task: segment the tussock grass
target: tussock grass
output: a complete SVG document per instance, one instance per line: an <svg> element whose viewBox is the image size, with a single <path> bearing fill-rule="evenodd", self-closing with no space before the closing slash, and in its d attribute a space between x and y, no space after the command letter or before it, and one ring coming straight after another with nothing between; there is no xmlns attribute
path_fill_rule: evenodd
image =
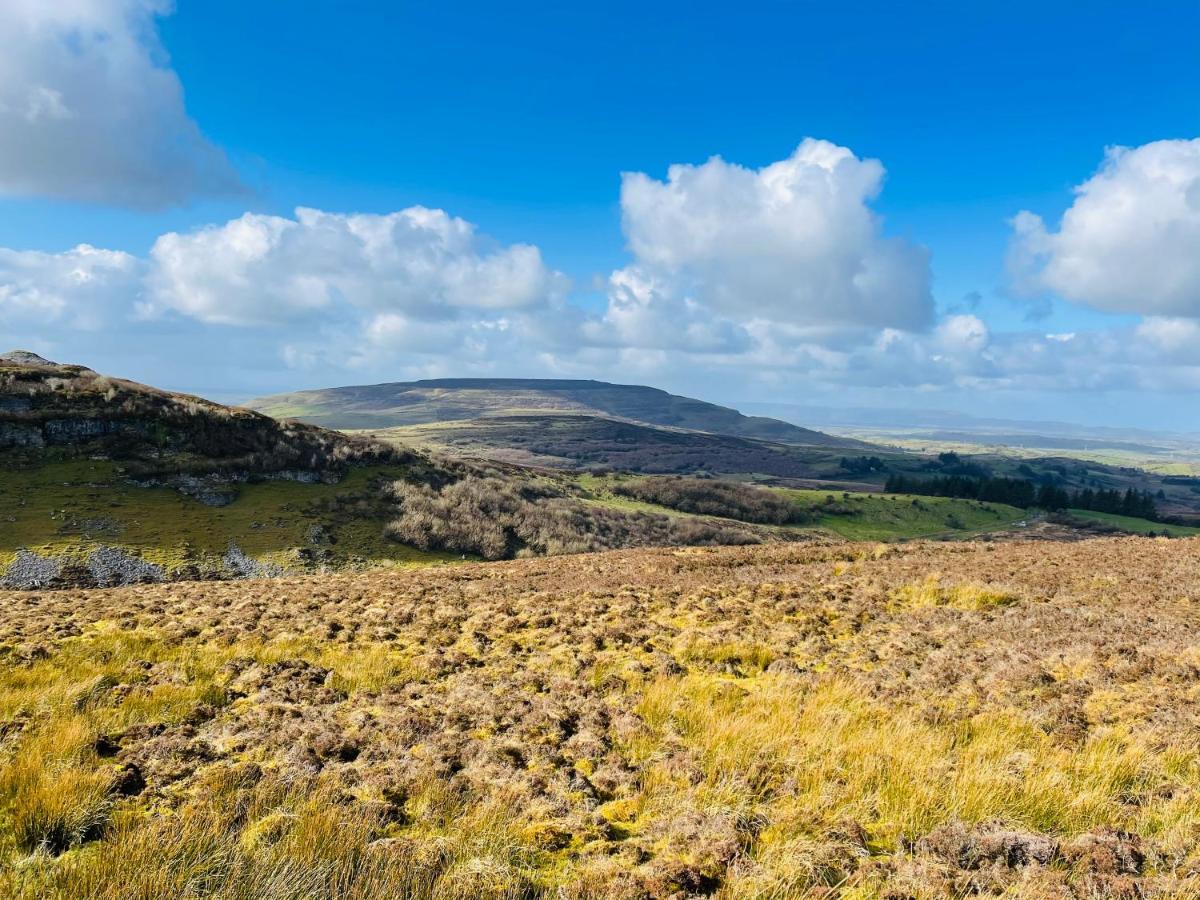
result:
<svg viewBox="0 0 1200 900"><path fill-rule="evenodd" d="M902 586L894 592L894 601L900 605L917 608L944 607L977 612L1008 606L1017 603L1020 598L1010 593L972 583L943 585L938 575L931 575L920 582Z"/></svg>
<svg viewBox="0 0 1200 900"><path fill-rule="evenodd" d="M629 553L266 585L187 585L26 597L0 604L0 895L18 897L408 898L845 897L997 895L1041 897L1184 896L1200 860L1200 753L1194 735L1196 605L1189 599L1200 546L1129 540L1094 545L910 547L863 553L791 547ZM1033 863L1019 849L1039 840L1049 849Z"/></svg>

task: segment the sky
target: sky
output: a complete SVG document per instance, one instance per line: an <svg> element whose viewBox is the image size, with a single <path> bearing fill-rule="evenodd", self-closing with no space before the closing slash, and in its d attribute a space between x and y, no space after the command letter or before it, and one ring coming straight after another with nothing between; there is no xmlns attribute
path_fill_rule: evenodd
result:
<svg viewBox="0 0 1200 900"><path fill-rule="evenodd" d="M944 409L987 416L1200 431L1200 58L1200 4L1193 2L680 3L510 4L225 0L0 0L0 344L222 401L319 386L458 376L575 377L649 384L719 402Z"/></svg>

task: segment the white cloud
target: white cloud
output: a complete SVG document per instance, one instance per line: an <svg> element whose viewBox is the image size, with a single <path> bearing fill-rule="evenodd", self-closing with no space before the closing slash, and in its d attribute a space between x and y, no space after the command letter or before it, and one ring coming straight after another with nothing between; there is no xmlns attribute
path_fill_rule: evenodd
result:
<svg viewBox="0 0 1200 900"><path fill-rule="evenodd" d="M624 175L621 193L624 230L636 262L633 274L617 273L613 279L613 319L620 314L629 281L654 282L659 304L695 303L708 316L744 323L755 319L806 326L926 328L933 318L928 251L902 240L885 236L869 204L880 191L884 170L879 161L858 159L849 149L807 138L789 158L755 171L714 157L702 165L672 165L665 183L636 172Z"/></svg>
<svg viewBox="0 0 1200 900"><path fill-rule="evenodd" d="M545 264L536 246L498 244L444 211L414 207L386 215L342 214L302 208L289 217L252 214L188 233L163 234L145 259L83 245L59 254L0 250L0 332L53 358L78 361L172 386L208 391L220 377L219 390L242 396L302 386L462 375L585 377L664 384L694 395L790 397L895 388L976 395L981 391L1182 391L1200 389L1200 320L1178 315L1149 316L1136 325L1056 333L995 331L966 302L934 322L928 294L928 265L924 250L883 238L866 202L877 190L882 169L831 145L807 141L792 158L754 173L716 160L699 167L675 169L665 184L634 175L637 197L626 204L626 226L634 259L607 279L607 305L595 314L567 301L568 279ZM834 275L880 269L879 255L899 265L895 295L868 279ZM150 360L140 372L127 363L135 359Z"/></svg>
<svg viewBox="0 0 1200 900"><path fill-rule="evenodd" d="M1200 139L1159 141L1134 148L1111 148L1097 173L1075 189L1076 196L1056 232L1048 230L1041 217L1022 211L1013 221L1010 267L1018 287L1026 293L1049 292L1103 311L1166 316L1200 317Z"/></svg>
<svg viewBox="0 0 1200 900"><path fill-rule="evenodd" d="M112 324L113 317L122 315L136 293L143 264L130 254L95 248L85 244L59 254L31 251L17 251L0 248L0 324L9 329L41 325L96 330Z"/></svg>
<svg viewBox="0 0 1200 900"><path fill-rule="evenodd" d="M4 0L0 5L0 194L49 197L156 208L181 203L196 197L240 192L239 182L224 154L207 140L185 110L181 85L174 71L167 66L155 32L155 17L171 12L170 0Z"/></svg>
<svg viewBox="0 0 1200 900"><path fill-rule="evenodd" d="M188 234L169 233L158 238L152 250L151 307L168 308L208 323L239 325L278 323L316 318L402 313L404 319L446 319L470 313L485 317L507 310L524 309L560 300L569 285L565 276L546 267L536 246L520 244L501 248L480 237L470 223L439 210L414 207L386 215L346 215L299 208L294 219L248 213L238 219Z"/></svg>
<svg viewBox="0 0 1200 900"><path fill-rule="evenodd" d="M603 317L590 319L583 324L581 335L584 341L599 346L618 346L643 350L668 348L698 353L720 353L739 352L747 349L753 341L745 327L728 319L714 315L695 300L677 295L670 281L640 266L630 266L612 273L608 287L608 306Z"/></svg>

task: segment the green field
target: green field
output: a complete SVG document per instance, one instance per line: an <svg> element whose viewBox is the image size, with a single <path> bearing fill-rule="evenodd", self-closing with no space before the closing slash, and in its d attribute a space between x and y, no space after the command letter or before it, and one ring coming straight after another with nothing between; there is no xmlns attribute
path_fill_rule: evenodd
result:
<svg viewBox="0 0 1200 900"><path fill-rule="evenodd" d="M906 495L870 494L776 488L767 488L786 495L816 516L811 524L786 527L786 531L826 531L850 540L881 541L937 537L964 537L1010 528L1029 517L1027 512L1007 505L960 499ZM664 507L623 496L612 492L618 481L610 476L578 475L575 481L590 494L593 502L622 509L672 515L687 515ZM638 476L621 476L621 480L627 481Z"/></svg>
<svg viewBox="0 0 1200 900"><path fill-rule="evenodd" d="M1028 517L1027 512L1011 506L963 499L889 494L842 494L813 490L786 490L796 501L818 513L817 527L851 540L889 540L919 538L968 536L1013 527Z"/></svg>
<svg viewBox="0 0 1200 900"><path fill-rule="evenodd" d="M74 460L0 469L0 566L8 564L20 548L55 556L82 555L100 545L129 549L171 571L185 564L220 558L233 543L250 557L287 566L298 561L297 550L319 544L327 550L330 565L369 565L426 563L450 558L405 547L383 538L381 512L373 502L375 481L398 478L401 472L384 467L355 468L338 484L304 484L291 481L266 481L241 485L237 499L226 507L209 507L168 487L139 487L122 478L111 461ZM315 526L325 537L313 541Z"/></svg>
<svg viewBox="0 0 1200 900"><path fill-rule="evenodd" d="M399 467L356 467L338 484L304 484L285 480L241 484L236 501L225 507L209 507L168 487L139 487L124 479L112 461L70 460L0 470L0 571L24 548L48 556L81 558L100 545L126 549L172 572L219 570L222 557L233 544L255 560L276 564L287 571L425 564L458 560L461 555L419 551L384 538L382 529L392 510L381 500L380 483L402 476ZM886 541L922 538L961 538L1015 528L1030 515L1012 506L961 499L903 495L769 488L785 495L809 512L810 522L792 526L757 526L779 534L824 533L855 541ZM583 502L628 511L680 517L689 514L614 493L618 484L641 477L545 474L536 477L572 485ZM1072 509L1072 517L1139 534L1200 535L1200 529Z"/></svg>
<svg viewBox="0 0 1200 900"><path fill-rule="evenodd" d="M1167 524L1143 519L1087 510L1072 509L1067 512L1071 517L1080 520L1110 526L1121 531L1137 534L1146 534L1165 535L1173 537L1190 537L1200 535L1200 528Z"/></svg>

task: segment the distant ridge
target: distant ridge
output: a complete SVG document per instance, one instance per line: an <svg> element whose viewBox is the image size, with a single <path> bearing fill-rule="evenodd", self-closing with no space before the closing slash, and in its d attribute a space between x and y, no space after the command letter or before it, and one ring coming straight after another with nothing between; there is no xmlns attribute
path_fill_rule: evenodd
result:
<svg viewBox="0 0 1200 900"><path fill-rule="evenodd" d="M591 415L647 425L792 444L838 447L863 447L860 442L840 438L771 418L745 415L733 409L646 386L616 384L592 380L508 378L447 378L331 388L276 395L250 401L246 406L279 418L292 418L334 429L376 429L518 415Z"/></svg>

